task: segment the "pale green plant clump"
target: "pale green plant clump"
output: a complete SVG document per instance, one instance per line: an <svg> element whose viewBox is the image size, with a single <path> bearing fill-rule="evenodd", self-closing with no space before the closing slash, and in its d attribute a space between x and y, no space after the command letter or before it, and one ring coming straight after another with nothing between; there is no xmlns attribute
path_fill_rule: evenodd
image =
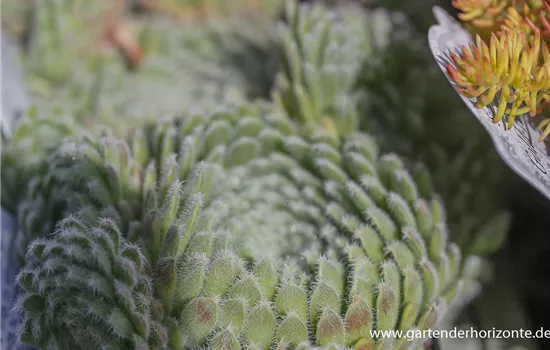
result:
<svg viewBox="0 0 550 350"><path fill-rule="evenodd" d="M403 156L412 170L432 179L433 190L440 194L447 207L450 235L465 251L484 255L496 252L504 241L509 228L510 214L501 208L504 195L500 189L506 185L504 164L492 150L491 142L482 130L478 130L469 113L453 93L433 62L427 47L408 19L401 13L378 9L364 13L354 5L329 11L319 6L288 6L286 14L290 24L281 26L280 30L283 41L282 68L277 76L272 98L285 114L308 124L321 125L330 133L344 135L358 128L373 133L384 152L395 152Z"/></svg>
<svg viewBox="0 0 550 350"><path fill-rule="evenodd" d="M323 6L287 6L285 12L288 23L279 27L279 34L282 39L282 70L277 74L272 96L278 106L288 114L306 124L322 125L331 132L345 134L356 129L360 120L355 107L357 102L351 91L364 62L370 55L372 49L365 14L355 7L327 11Z"/></svg>
<svg viewBox="0 0 550 350"><path fill-rule="evenodd" d="M477 121L471 118L470 112L449 88L449 84L434 63L426 41L415 29L406 17L386 12L380 12L379 16L384 17L391 28L386 39L377 42L371 59L365 61L355 87L361 112L370 117L361 119L361 128L369 130L375 135L383 150L400 153L415 170L429 173L435 190L439 193L446 204L451 235L463 250L476 254L496 252L508 234L511 217L503 204L507 199L508 191L503 191L511 182L505 165L493 149L492 142L483 129L477 127Z"/></svg>
<svg viewBox="0 0 550 350"><path fill-rule="evenodd" d="M18 332L20 342L47 349L357 349L424 349L424 340L372 338L371 330L422 330L439 328L451 307L460 307L479 291L487 254L493 253L503 240L492 239L506 229L492 222L473 234L475 245L461 245L462 231L448 224L449 197L440 198L433 168L415 167L414 155L380 146L386 140L364 121L377 118L365 112L360 74L399 33L391 30L391 22L402 18L378 11L365 15L354 8L331 11L319 6L288 4L286 11L288 24L280 27L282 64L271 93L273 101L244 103L251 88L241 98L209 103L217 108L189 110L180 117L163 117L144 125L137 125L123 138L119 130L97 127L90 132L58 115L54 118L37 108L20 124L9 147L2 150L2 164L9 169L2 176L2 205L16 213L18 228L16 248L22 267L16 281L21 291L14 308L24 316ZM173 37L150 32L149 45L169 51ZM100 108L123 105L144 95L119 93ZM216 56L222 40L216 35L209 37L214 44L195 48L207 56ZM366 25L371 21L387 25L378 31ZM152 114L159 107L144 99ZM198 41L186 40L182 45L194 48ZM148 83L136 88L146 94ZM127 113L138 105L123 108ZM13 191L18 185L25 191Z"/></svg>
<svg viewBox="0 0 550 350"><path fill-rule="evenodd" d="M236 13L244 11L239 1L233 1L233 15L225 19L214 17L199 23L171 21L155 16L130 16L122 1L100 0L84 0L36 1L26 5L23 10L17 11L19 1L11 0L3 4L7 9L21 14L23 27L19 38L24 44L18 58L33 102L44 112L60 108L81 124L88 126L101 123L108 125L123 136L136 122L140 125L164 114L173 114L195 107L213 110L217 104L246 102L249 97L257 98L268 94L271 77L277 69L277 47L275 33L272 29L274 3L245 20L236 17ZM136 56L133 69L129 69L128 63L115 44L107 40L108 29L117 24L140 54ZM3 18L3 23L12 24L12 18Z"/></svg>
<svg viewBox="0 0 550 350"><path fill-rule="evenodd" d="M208 116L193 114L183 119L165 120L148 130L138 129L128 143L106 135L66 143L58 152L54 176L60 181L59 194L73 200L51 237L36 239L29 246L25 265L17 279L24 292L16 303L25 316L20 332L21 341L47 348L179 348L207 347L213 349L327 348L354 347L413 348L405 339L372 339L369 330L434 328L448 305L477 286L474 257L464 259L458 247L448 240L444 209L438 200L424 193L396 155L380 155L371 137L357 132L340 139L322 131L304 133L285 117L252 108L221 111Z"/></svg>

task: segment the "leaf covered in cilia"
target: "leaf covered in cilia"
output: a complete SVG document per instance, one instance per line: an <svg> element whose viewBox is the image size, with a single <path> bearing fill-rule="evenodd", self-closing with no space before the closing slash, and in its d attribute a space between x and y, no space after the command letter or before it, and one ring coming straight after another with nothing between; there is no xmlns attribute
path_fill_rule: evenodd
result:
<svg viewBox="0 0 550 350"><path fill-rule="evenodd" d="M190 112L179 118L160 118L152 124L137 128L125 139L114 138L112 130L79 134L61 127L46 148L36 137L38 125L35 121L17 140L9 158L16 165L22 154L36 158L26 174L14 165L5 184L29 182L25 191L8 197L17 211L19 226L16 245L23 266L17 277L19 296L15 306L23 315L18 340L40 348L69 349L407 349L423 347L425 339L390 339L374 335L373 330L408 330L417 332L437 327L451 304L464 301L479 289L480 256L494 252L502 242L508 222L507 216L479 215L485 225L473 224L468 197L481 182L467 178L457 192L445 193L451 208L450 224L459 218L464 227L449 229L444 204L431 189L444 187L430 183L434 170L422 167L409 172L410 161L392 153L381 154L377 139L360 131L357 89L357 76L367 61L380 63L373 78L384 98L377 104L374 90L369 91L370 102L381 108L380 118L415 119L418 98L403 100L390 83L406 69L400 53L395 65L380 54L395 41L408 44L395 52L418 52L415 41L406 39L403 18L378 11L367 16L355 10L330 13L323 7L288 4L288 24L281 29L282 67L273 87L272 104L246 104L224 109L225 98L216 98L204 112ZM460 157L451 156L453 177L476 176L478 167L462 152ZM142 104L119 103L142 113L144 105L167 107L151 97ZM207 91L193 94L171 89L194 102ZM452 183L447 172L438 176L439 182ZM421 158L415 147L408 148L415 161ZM126 97L135 96L130 90L115 89ZM472 196L480 207L493 206ZM152 80L146 80L148 97ZM215 83L216 87L235 86ZM401 139L413 141L409 134Z"/></svg>
<svg viewBox="0 0 550 350"><path fill-rule="evenodd" d="M58 222L53 234L30 242L25 265L16 280L23 291L16 306L25 313L19 340L41 347L70 349L110 347L120 349L178 349L200 347L212 349L294 349L384 346L390 340L372 338L371 330L424 329L436 327L447 306L476 289L478 277L462 267L470 261L448 237L442 207L434 195L422 199L410 174L396 155L379 155L377 145L367 133L355 132L339 138L322 129L306 132L282 115L251 105L206 115L194 114L181 119L163 119L145 130L138 129L127 143L109 135L87 136L73 147L60 147L55 157L62 166L52 168L64 195L79 199L71 207L80 209ZM412 345L404 338L391 340L396 349Z"/></svg>

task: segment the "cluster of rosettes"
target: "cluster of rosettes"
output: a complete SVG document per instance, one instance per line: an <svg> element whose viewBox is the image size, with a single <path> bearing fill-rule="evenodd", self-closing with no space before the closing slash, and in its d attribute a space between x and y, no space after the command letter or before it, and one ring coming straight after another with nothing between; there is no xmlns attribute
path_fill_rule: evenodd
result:
<svg viewBox="0 0 550 350"><path fill-rule="evenodd" d="M74 123L68 118L59 113L53 113L46 116L39 112L33 106L18 124L16 131L11 138L11 142L3 145L1 162L3 166L2 182L2 207L15 213L17 220L17 233L14 238L16 254L21 260L25 257L28 243L34 238L43 237L54 230L56 221L62 216L65 207L64 198L56 194L56 180L53 173L49 171L50 157L57 149L61 140L73 132Z"/></svg>
<svg viewBox="0 0 550 350"><path fill-rule="evenodd" d="M78 218L69 216L58 223L53 240L37 239L28 247L28 265L21 270L17 278L18 285L25 292L18 298L15 307L25 312L25 318L20 327L20 342L45 348L68 349L82 348L141 349L157 348L165 342L166 330L158 318L163 307L154 299L152 282L148 275L148 264L139 247L125 240L116 225L109 219L100 220L94 227L88 227Z"/></svg>
<svg viewBox="0 0 550 350"><path fill-rule="evenodd" d="M451 240L459 245L463 253L486 255L494 253L503 242L507 234L511 215L502 210L505 194L500 190L506 181L504 165L492 149L490 140L483 130L478 130L467 109L459 99L449 93L448 82L433 65L433 58L427 45L418 40L422 36L413 29L408 20L393 13L386 13L387 18L384 22L392 24L389 37L377 48L377 54L366 60L355 89L362 95L360 102L360 113L366 117L361 120L361 129L371 130L382 150L394 152L404 157L413 171L429 174L434 189L445 203Z"/></svg>
<svg viewBox="0 0 550 350"><path fill-rule="evenodd" d="M457 91L465 97L474 99L477 108L482 108L493 103L499 105L493 122L498 123L504 115L508 116L507 127L511 128L517 116L528 113L533 117L547 112L550 96L550 57L547 44L550 33L550 4L546 1L457 1L452 4L463 13L458 15L462 21L470 25L476 35L476 44L471 43L469 48L463 47L461 54L451 54L451 61L447 67L447 73L456 86ZM540 137L539 142L545 139L550 133L550 124L548 118L539 126L545 128Z"/></svg>
<svg viewBox="0 0 550 350"><path fill-rule="evenodd" d="M31 107L17 124L17 128L8 142L2 145L1 161L3 166L3 175L1 179L2 187L2 206L12 211L16 210L18 204L26 193L20 189L25 187L33 176L47 172L44 168L45 159L58 148L61 140L73 132L74 124L70 119L57 112L52 113L47 116L38 112L37 108ZM26 157L20 157L23 153Z"/></svg>
<svg viewBox="0 0 550 350"><path fill-rule="evenodd" d="M232 0L232 4L216 1L209 5L217 10L225 9L233 14L227 18L193 24L170 21L161 16L129 17L124 8L117 9L122 2L106 0L61 0L51 4L40 2L25 5L28 18L19 22L27 22L24 36L30 38L21 54L26 85L42 112L60 107L76 121L87 125L103 123L125 133L136 123L144 124L144 119L158 115L173 114L191 107L210 109L222 102L243 103L250 98L267 97L278 62L274 12L280 5L279 0L266 1L245 21L234 16L243 11L243 1ZM139 45L140 57L139 65L130 73L127 66L122 63L116 44L102 44L102 32L110 32L110 41L122 41L121 45L132 46ZM105 23L115 21L110 31L105 30ZM182 81L193 81L193 84L181 84ZM103 51L104 45L112 49ZM91 29L90 23L98 24Z"/></svg>
<svg viewBox="0 0 550 350"><path fill-rule="evenodd" d="M339 138L322 129L303 131L283 116L258 108L245 107L207 115L193 114L183 119L163 120L150 128L138 129L127 143L104 134L97 137L86 135L77 142L68 142L59 150L52 170L58 194L67 199L66 214L50 237L31 242L25 267L17 278L23 291L17 306L25 313L20 340L42 347L80 348L147 349L184 349L205 346L210 349L370 349L376 346L395 349L410 349L424 340L376 338L370 330L421 329L436 328L448 305L477 290L476 256L463 257L458 246L449 240L443 206L431 196L427 178L420 173L413 177L395 154L379 155L377 144L367 134L355 133Z"/></svg>
<svg viewBox="0 0 550 350"><path fill-rule="evenodd" d="M333 133L346 133L356 129L358 122L353 99L350 93L360 69L365 59L372 51L372 45L364 15L361 9L347 8L331 11L319 5L299 4L294 1L287 1L286 14L288 25L281 26L279 35L282 39L283 50L282 61L282 70L277 76L272 99L290 115L306 123L321 124Z"/></svg>

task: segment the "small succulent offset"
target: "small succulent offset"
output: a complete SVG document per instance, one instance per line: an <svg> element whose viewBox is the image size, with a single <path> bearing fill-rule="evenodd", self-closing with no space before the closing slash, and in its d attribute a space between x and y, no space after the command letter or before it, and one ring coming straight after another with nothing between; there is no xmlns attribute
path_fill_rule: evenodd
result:
<svg viewBox="0 0 550 350"><path fill-rule="evenodd" d="M544 140L550 133L550 119L546 118L550 97L550 55L548 48L550 37L550 6L546 0L524 1L509 1L499 0L489 1L467 0L454 0L453 5L462 12L459 17L476 35L476 43L462 49L460 54L451 54L451 62L447 67L448 75L456 85L456 90L465 97L475 99L475 107L482 108L494 102L499 106L494 119L495 123L499 122L505 114L508 116L507 127L511 128L517 116L528 113L531 117L543 115L545 119L538 126L544 129L538 141Z"/></svg>
<svg viewBox="0 0 550 350"><path fill-rule="evenodd" d="M328 11L321 6L302 7L294 6L286 6L286 14L289 24L278 27L283 47L282 70L276 77L276 83L273 93L273 100L288 114L308 124L322 124L333 133L344 134L357 128L359 118L356 111L354 98L351 94L357 76L365 59L371 54L372 46L364 13L354 7Z"/></svg>
<svg viewBox="0 0 550 350"><path fill-rule="evenodd" d="M373 339L370 330L435 328L447 305L476 289L475 257L463 257L459 247L448 239L443 205L408 172L399 158L393 154L379 155L376 144L369 135L357 132L338 139L322 129L305 132L285 117L259 108L246 107L207 115L194 114L181 119L159 121L152 129L138 129L128 143L103 135L70 142L59 149L53 176L60 180L60 195L74 199L51 236L30 242L25 266L16 280L24 291L16 303L25 314L20 333L21 341L46 348L180 349L206 346L211 349L307 349L317 347L338 349L342 346L367 349L378 346L395 349L412 348L407 339Z"/></svg>

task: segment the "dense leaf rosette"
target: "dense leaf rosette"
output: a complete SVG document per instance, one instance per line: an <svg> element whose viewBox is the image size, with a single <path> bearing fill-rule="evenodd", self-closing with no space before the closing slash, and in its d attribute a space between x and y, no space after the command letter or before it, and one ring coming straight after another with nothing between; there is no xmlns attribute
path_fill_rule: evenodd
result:
<svg viewBox="0 0 550 350"><path fill-rule="evenodd" d="M380 155L376 144L370 136L357 132L338 138L323 130L303 129L265 107L247 106L206 115L192 114L182 119L164 119L149 128L136 130L127 143L104 133L66 142L57 152L50 175L56 179L58 195L68 198L65 217L50 236L31 242L25 265L17 280L24 291L17 304L26 315L20 332L22 341L43 347L136 349L179 349L201 347L215 349L368 348L377 345L401 350L414 346L405 339L373 339L371 330L434 328L448 305L476 288L475 257L463 260L459 247L448 239L444 208L425 185L425 179L414 178L395 154Z"/></svg>

